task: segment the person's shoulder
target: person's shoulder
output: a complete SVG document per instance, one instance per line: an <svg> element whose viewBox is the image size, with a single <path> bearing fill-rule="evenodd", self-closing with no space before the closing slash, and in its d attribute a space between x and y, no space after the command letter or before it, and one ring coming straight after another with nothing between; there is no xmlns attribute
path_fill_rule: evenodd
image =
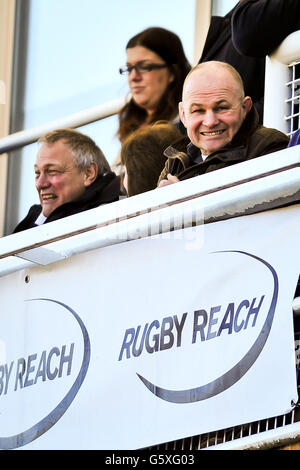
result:
<svg viewBox="0 0 300 470"><path fill-rule="evenodd" d="M263 155L286 149L288 145L289 141L289 137L283 132L277 129L263 126L259 126L252 135L249 141L249 148L251 149L250 153L254 153L256 156Z"/></svg>
<svg viewBox="0 0 300 470"><path fill-rule="evenodd" d="M286 141L288 144L289 140L289 137L283 132L275 128L268 127L263 125L260 125L256 130L256 134L259 135L260 135L265 138L268 137L275 138Z"/></svg>
<svg viewBox="0 0 300 470"><path fill-rule="evenodd" d="M31 206L27 214L23 220L16 226L13 232L14 233L16 233L25 230L29 228L33 228L35 226L35 222L41 211L42 210L41 205L36 204Z"/></svg>

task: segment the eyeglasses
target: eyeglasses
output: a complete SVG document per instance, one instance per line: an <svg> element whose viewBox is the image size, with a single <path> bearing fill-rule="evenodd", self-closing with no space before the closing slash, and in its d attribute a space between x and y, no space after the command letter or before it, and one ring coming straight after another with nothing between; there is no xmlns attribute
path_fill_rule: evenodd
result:
<svg viewBox="0 0 300 470"><path fill-rule="evenodd" d="M134 68L138 74L142 74L145 73L153 71L151 70L156 70L168 67L168 65L166 64L155 64L149 63L139 62L135 65L131 65L125 66L119 69L119 73L123 75L127 74L129 75Z"/></svg>

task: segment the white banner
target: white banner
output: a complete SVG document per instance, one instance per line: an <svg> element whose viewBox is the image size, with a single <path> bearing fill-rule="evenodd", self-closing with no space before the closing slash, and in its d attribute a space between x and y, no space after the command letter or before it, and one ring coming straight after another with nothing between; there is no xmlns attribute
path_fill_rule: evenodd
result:
<svg viewBox="0 0 300 470"><path fill-rule="evenodd" d="M287 413L298 399L296 382L292 303L299 272L299 205L286 208L187 229L103 248L43 267L39 267L9 275L0 279L1 324L0 343L0 448L43 449L136 449Z"/></svg>

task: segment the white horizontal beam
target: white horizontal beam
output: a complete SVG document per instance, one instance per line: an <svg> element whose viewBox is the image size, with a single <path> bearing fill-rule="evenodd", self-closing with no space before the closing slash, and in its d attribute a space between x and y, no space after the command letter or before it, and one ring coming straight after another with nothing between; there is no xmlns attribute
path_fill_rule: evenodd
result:
<svg viewBox="0 0 300 470"><path fill-rule="evenodd" d="M298 179L300 160L300 147L296 146L278 152L222 169L184 181L112 203L78 214L11 235L4 237L0 239L0 258L48 244L61 239L66 238L104 226L114 224L123 218L131 218L146 212L151 212L170 205L178 204L187 200L202 197L213 193L213 204L220 217L225 206L228 211L228 204L233 204L230 214L234 216L234 211L243 209L257 203L258 198L263 201L262 196L268 202L281 192L281 196L291 196L300 186ZM250 182L254 182L251 190L256 199L251 200L251 194L239 189L226 193L228 200L224 199L224 193L220 194L222 190L236 186L240 187L245 182ZM274 188L271 183L258 187L259 178L272 173L280 175L274 180ZM208 215L208 209L206 205L206 218ZM290 174L284 176L288 169ZM260 189L262 193L258 196ZM270 194L266 195L267 190Z"/></svg>
<svg viewBox="0 0 300 470"><path fill-rule="evenodd" d="M275 128L283 132L287 133L289 132L288 125L285 118L287 110L286 100L289 96L288 95L289 91L286 84L289 82L290 78L289 73L289 66L296 62L300 62L300 31L296 31L285 38L285 39L273 53L266 58L265 84L264 101L264 113L263 122L266 127Z"/></svg>
<svg viewBox="0 0 300 470"><path fill-rule="evenodd" d="M284 40L272 54L271 58L286 65L290 65L294 62L300 62L300 30L299 30L292 33L284 39Z"/></svg>
<svg viewBox="0 0 300 470"><path fill-rule="evenodd" d="M69 128L76 128L105 118L118 113L124 105L126 103L127 97L122 97L111 101L76 113L27 130L20 131L0 139L0 155L5 153L30 144L38 140L43 135L48 132L56 129Z"/></svg>
<svg viewBox="0 0 300 470"><path fill-rule="evenodd" d="M195 224L195 214L198 225L215 221L271 209L282 205L300 201L300 146L291 148L194 178L109 204L47 224L2 238L0 242L0 276L8 273L4 260L14 256L33 263L44 265L93 249L142 237L170 231L169 223L176 219Z"/></svg>

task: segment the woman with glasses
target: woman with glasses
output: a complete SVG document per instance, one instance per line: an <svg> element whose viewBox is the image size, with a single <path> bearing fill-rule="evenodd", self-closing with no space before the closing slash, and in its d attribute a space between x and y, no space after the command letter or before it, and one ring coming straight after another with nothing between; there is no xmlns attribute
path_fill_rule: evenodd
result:
<svg viewBox="0 0 300 470"><path fill-rule="evenodd" d="M175 33L159 27L150 27L130 39L126 46L127 61L125 66L119 69L121 74L127 76L131 95L129 102L125 105L119 114L119 123L118 136L121 142L134 131L142 126L148 125L160 120L164 120L175 123L178 115L178 104L181 99L182 88L184 80L191 67L185 55L181 41ZM114 172L117 169L113 164Z"/></svg>

